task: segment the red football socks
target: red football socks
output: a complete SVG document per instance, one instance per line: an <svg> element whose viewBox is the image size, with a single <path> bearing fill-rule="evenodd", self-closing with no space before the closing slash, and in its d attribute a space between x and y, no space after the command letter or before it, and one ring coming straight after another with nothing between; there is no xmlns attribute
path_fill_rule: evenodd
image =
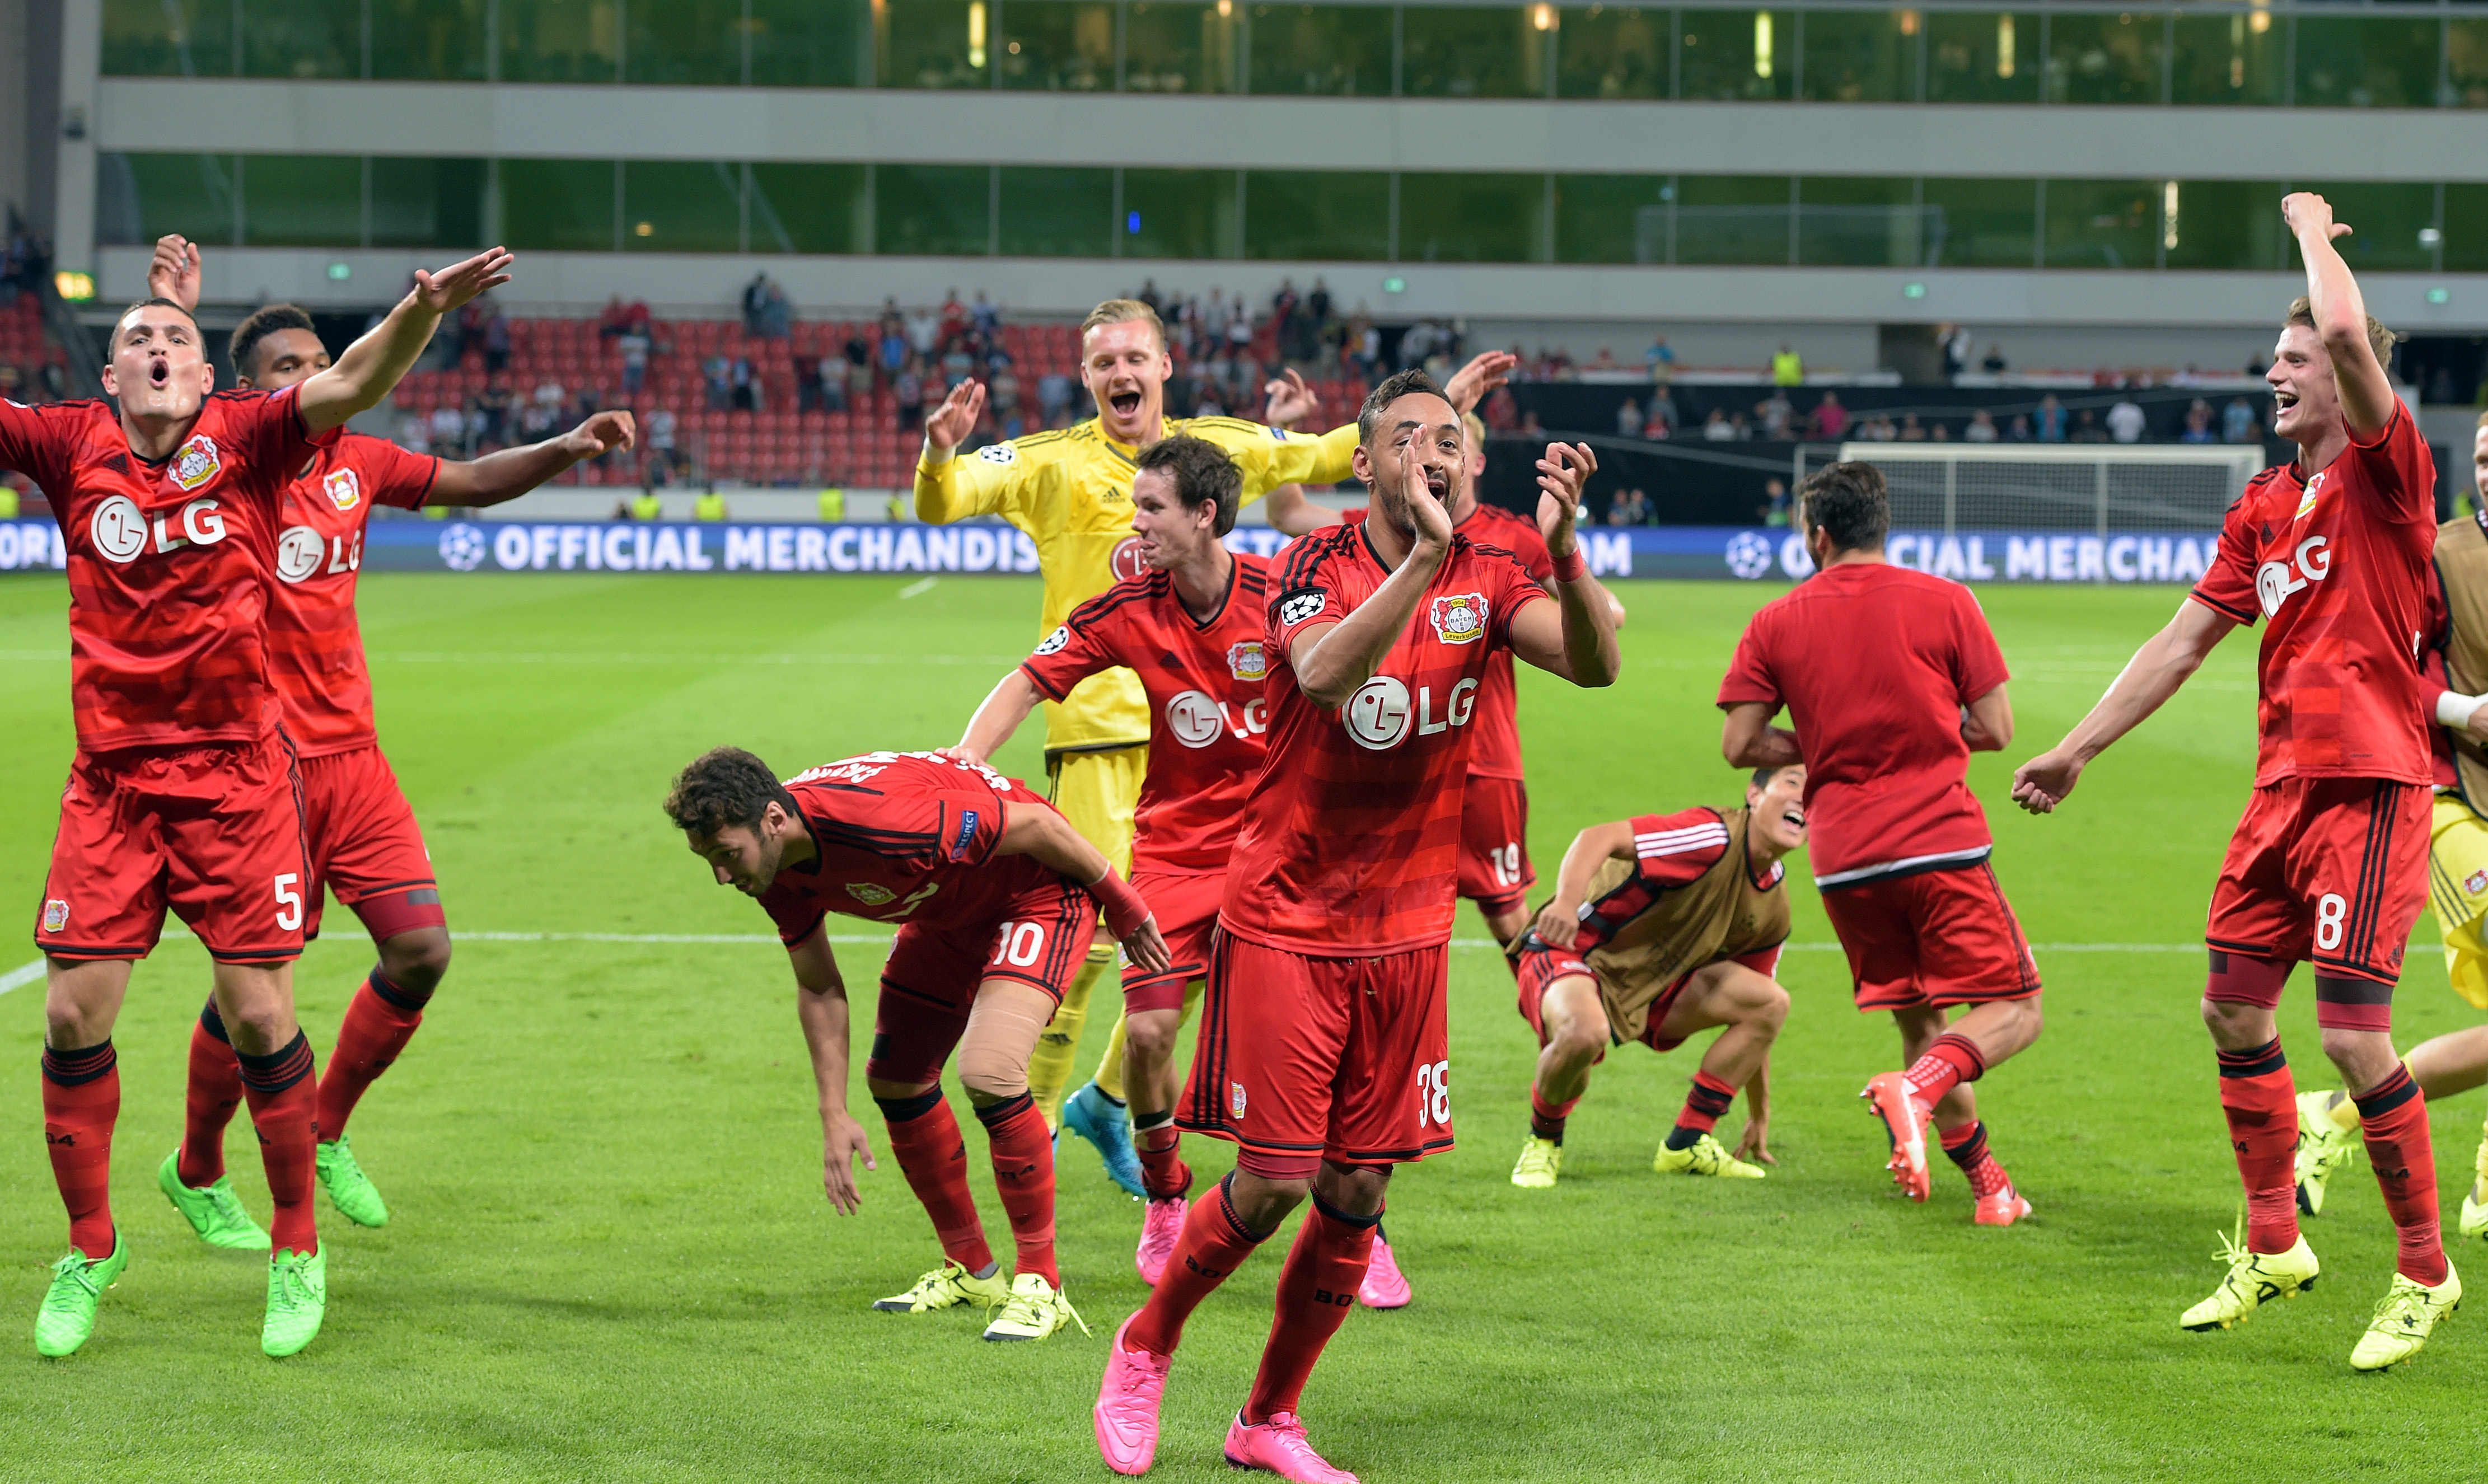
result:
<svg viewBox="0 0 2488 1484"><path fill-rule="evenodd" d="M1903 1075L1909 1095L1923 1106L1932 1106L1958 1083L1977 1080L1986 1068L1985 1060L1975 1044L1964 1036L1948 1033L1938 1038Z"/></svg>
<svg viewBox="0 0 2488 1484"><path fill-rule="evenodd" d="M1315 1193L1310 1213L1288 1253L1278 1281L1273 1328L1241 1417L1248 1426L1266 1422L1274 1414L1297 1412L1302 1392L1322 1351L1356 1304L1356 1296L1368 1271L1379 1217L1354 1217L1336 1210Z"/></svg>
<svg viewBox="0 0 2488 1484"><path fill-rule="evenodd" d="M2449 1269L2442 1246L2436 1176L2423 1094L2403 1065L2397 1065L2384 1080L2355 1098L2367 1151L2389 1214L2397 1229L2399 1243L2398 1273L2432 1287L2444 1282Z"/></svg>
<svg viewBox="0 0 2488 1484"><path fill-rule="evenodd" d="M238 1052L240 1079L260 1142L273 1208L269 1230L272 1250L313 1254L318 1248L312 1203L317 1143L315 1059L304 1035L298 1030L290 1044L265 1056Z"/></svg>
<svg viewBox="0 0 2488 1484"><path fill-rule="evenodd" d="M1186 1196L1192 1185L1192 1170L1179 1157L1179 1136L1171 1112L1135 1116L1132 1126L1137 1155L1143 1169L1143 1186L1149 1199L1162 1200Z"/></svg>
<svg viewBox="0 0 2488 1484"><path fill-rule="evenodd" d="M339 1137L361 1095L396 1059L421 1022L423 1006L429 994L417 995L387 980L376 966L349 1003L331 1060L319 1084L317 1098L318 1121L324 1139Z"/></svg>
<svg viewBox="0 0 2488 1484"><path fill-rule="evenodd" d="M1558 1145L1562 1144L1569 1116L1581 1100L1577 1097L1560 1102L1553 1102L1547 1099L1537 1084L1533 1082L1530 1095L1531 1108L1531 1133L1533 1136L1546 1139Z"/></svg>
<svg viewBox="0 0 2488 1484"><path fill-rule="evenodd" d="M109 1201L109 1165L112 1135L121 1102L116 1051L108 1038L96 1046L69 1051L47 1048L42 1052L42 1099L48 1150L57 1187L70 1219L70 1244L92 1260L109 1257L116 1242Z"/></svg>
<svg viewBox="0 0 2488 1484"><path fill-rule="evenodd" d="M1692 1085L1675 1126L1675 1132L1692 1135L1682 1146L1670 1139L1672 1147L1685 1147L1701 1134L1712 1132L1718 1120L1734 1105L1735 1089L1707 1072L1698 1069L1692 1078Z"/></svg>
<svg viewBox="0 0 2488 1484"><path fill-rule="evenodd" d="M2294 1167L2298 1130L2294 1085L2278 1039L2247 1050L2218 1052L2220 1099L2248 1200L2248 1246L2253 1252L2276 1253L2289 1249L2299 1239Z"/></svg>
<svg viewBox="0 0 2488 1484"><path fill-rule="evenodd" d="M1986 1132L1982 1121L1974 1121L1939 1134L1944 1153L1965 1172L1975 1197L1983 1198L1997 1193L2010 1187L2009 1177L1990 1152Z"/></svg>
<svg viewBox="0 0 2488 1484"><path fill-rule="evenodd" d="M966 1156L961 1131L938 1087L909 1099L876 1100L884 1115L893 1153L907 1181L929 1217L945 1256L975 1274L984 1274L994 1263L966 1178Z"/></svg>
<svg viewBox="0 0 2488 1484"><path fill-rule="evenodd" d="M1173 1356L1189 1314L1251 1256L1266 1237L1247 1230L1233 1209L1229 1192L1230 1176L1189 1209L1176 1246L1158 1284L1125 1331L1126 1348L1162 1356Z"/></svg>
<svg viewBox="0 0 2488 1484"><path fill-rule="evenodd" d="M988 1134L990 1155L1001 1199L1013 1232L1016 1247L1016 1273L1038 1273L1058 1289L1061 1284L1056 1258L1055 1180L1051 1134L1029 1093L975 1109Z"/></svg>
<svg viewBox="0 0 2488 1484"><path fill-rule="evenodd" d="M242 1098L240 1065L212 996L191 1031L186 1083L184 1133L177 1159L178 1179L192 1189L206 1189L225 1174L224 1134Z"/></svg>

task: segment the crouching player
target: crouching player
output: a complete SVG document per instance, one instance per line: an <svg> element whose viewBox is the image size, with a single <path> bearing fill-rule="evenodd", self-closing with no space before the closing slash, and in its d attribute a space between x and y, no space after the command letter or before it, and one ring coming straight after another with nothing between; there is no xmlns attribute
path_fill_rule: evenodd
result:
<svg viewBox="0 0 2488 1484"><path fill-rule="evenodd" d="M1790 1000L1772 976L1791 925L1781 857L1804 843L1803 766L1758 769L1747 788L1745 808L1724 811L1705 807L1595 826L1578 833L1562 861L1554 895L1513 947L1521 1011L1542 1045L1531 1095L1531 1129L1511 1178L1516 1187L1551 1189L1561 1170L1566 1122L1608 1046L1639 1041L1664 1053L1705 1028L1725 1027L1702 1057L1689 1097L1653 1164L1659 1173L1760 1179L1766 1171L1740 1155L1767 1161L1765 1070ZM1740 1086L1749 1089L1749 1118L1737 1155L1722 1147L1711 1132Z"/></svg>
<svg viewBox="0 0 2488 1484"><path fill-rule="evenodd" d="M1147 696L1150 735L1137 808L1132 886L1148 905L1167 942L1171 963L1155 969L1128 960L1123 967L1125 1087L1147 1203L1135 1264L1145 1281L1155 1285L1182 1229L1193 1176L1179 1156L1173 1114L1179 1082L1173 1055L1180 1027L1199 1001L1232 846L1265 753L1267 559L1229 552L1222 543L1242 505L1243 474L1224 450L1204 439L1175 434L1140 449L1135 462L1133 528L1144 572L1078 606L1025 662L998 683L949 755L981 766L1042 700L1061 701L1087 678L1121 665L1136 672Z"/></svg>
<svg viewBox="0 0 2488 1484"><path fill-rule="evenodd" d="M1098 910L1135 963L1163 970L1166 947L1140 898L1050 805L1019 784L983 768L932 754L874 752L811 770L783 784L750 752L720 747L693 761L673 783L664 810L721 883L752 895L777 924L796 973L799 1014L818 1083L825 1145L824 1189L842 1215L860 1209L854 1162L875 1168L863 1129L846 1110L850 1038L846 990L823 926L828 911L900 925L882 975L866 1084L883 1112L902 1171L931 1218L947 1259L905 1293L874 1303L882 1311L919 1313L970 1302L1002 1309L983 1332L987 1340L1041 1340L1078 1318L1062 1292L1055 1250L1054 1174L1050 1135L1027 1090L1027 1060L1063 988L1085 958ZM938 1081L954 1047L970 1100L988 1134L997 1186L1016 1242L1016 1274L1006 1286L988 1247L966 1180L964 1142Z"/></svg>

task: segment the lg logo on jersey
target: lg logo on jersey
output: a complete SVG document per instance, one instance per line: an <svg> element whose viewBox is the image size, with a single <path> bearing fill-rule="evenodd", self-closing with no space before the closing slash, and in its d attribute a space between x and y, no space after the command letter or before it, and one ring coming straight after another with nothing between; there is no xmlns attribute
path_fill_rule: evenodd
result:
<svg viewBox="0 0 2488 1484"><path fill-rule="evenodd" d="M359 569L361 533L358 529L352 537L324 538L318 530L305 524L289 527L279 539L276 568L280 579L290 584L299 583L321 571L325 560L326 573L333 575Z"/></svg>
<svg viewBox="0 0 2488 1484"><path fill-rule="evenodd" d="M2298 545L2294 556L2297 569L2304 576L2293 574L2291 562L2280 560L2266 561L2257 571L2256 589L2260 605L2267 618L2276 616L2286 600L2313 582L2320 582L2328 576L2332 558L2328 548L2328 538L2319 535L2309 537Z"/></svg>
<svg viewBox="0 0 2488 1484"><path fill-rule="evenodd" d="M1404 682L1395 677L1377 676L1364 684L1340 710L1341 719L1353 741L1366 749L1379 751L1396 747L1411 734L1426 737L1467 724L1473 714L1478 680L1464 677L1450 688L1445 713L1436 719L1429 686L1420 686L1413 696Z"/></svg>
<svg viewBox="0 0 2488 1484"><path fill-rule="evenodd" d="M116 563L128 563L151 546L161 554L188 545L212 545L225 539L226 527L215 498L204 497L189 501L175 514L157 516L151 523L129 497L115 494L99 504L90 519L90 534L97 551Z"/></svg>
<svg viewBox="0 0 2488 1484"><path fill-rule="evenodd" d="M1238 741L1248 741L1268 731L1263 701L1257 699L1243 705L1240 719L1226 704L1200 690L1187 690L1170 698L1164 714L1170 733L1182 744L1195 749L1211 745L1223 731L1230 732Z"/></svg>

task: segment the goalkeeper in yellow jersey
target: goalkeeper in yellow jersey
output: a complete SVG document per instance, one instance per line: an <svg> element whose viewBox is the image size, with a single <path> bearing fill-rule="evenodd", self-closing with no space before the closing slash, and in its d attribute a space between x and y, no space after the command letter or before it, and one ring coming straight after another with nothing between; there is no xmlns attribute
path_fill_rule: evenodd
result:
<svg viewBox="0 0 2488 1484"><path fill-rule="evenodd" d="M928 523L997 516L1026 532L1036 545L1045 588L1037 633L1050 635L1075 606L1141 570L1131 520L1134 458L1140 448L1175 433L1202 438L1226 450L1243 473L1243 503L1272 495L1271 524L1293 536L1336 518L1285 485L1333 485L1347 478L1358 436L1354 423L1313 436L1229 416L1170 420L1164 412L1164 389L1173 368L1156 311L1135 299L1098 304L1082 324L1081 376L1099 411L1091 420L958 455L958 446L977 425L986 393L979 381L963 380L926 420L924 448L916 476L915 512ZM1128 868L1136 802L1145 768L1149 714L1143 689L1131 671L1117 667L1078 685L1063 704L1047 704L1046 753L1051 800L1120 871ZM1111 963L1111 950L1096 946L1041 1038L1028 1069L1032 1093L1048 1120L1096 1143L1112 1179L1137 1197L1144 1188L1123 1107L1120 1022L1092 1078L1063 1106L1063 1093L1092 989ZM1301 402L1301 382L1290 377L1284 400Z"/></svg>

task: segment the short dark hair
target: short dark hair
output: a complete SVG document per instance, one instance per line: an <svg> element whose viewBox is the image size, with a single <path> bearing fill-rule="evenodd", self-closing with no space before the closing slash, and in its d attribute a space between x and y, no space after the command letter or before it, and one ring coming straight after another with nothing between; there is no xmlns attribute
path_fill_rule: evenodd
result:
<svg viewBox="0 0 2488 1484"><path fill-rule="evenodd" d="M132 314L143 309L154 307L164 307L174 309L191 320L194 329L199 326L195 312L172 299L160 296L151 296L132 301L116 317L111 344L116 346L121 324Z"/></svg>
<svg viewBox="0 0 2488 1484"><path fill-rule="evenodd" d="M1835 462L1805 480L1800 488L1804 522L1808 530L1824 529L1836 550L1873 549L1882 546L1890 526L1889 499L1884 477L1875 465L1860 462Z"/></svg>
<svg viewBox="0 0 2488 1484"><path fill-rule="evenodd" d="M1766 788L1778 773L1790 767L1802 765L1767 765L1754 769L1750 781L1750 786L1756 789Z"/></svg>
<svg viewBox="0 0 2488 1484"><path fill-rule="evenodd" d="M299 330L318 334L307 311L295 304L280 303L264 306L250 315L233 331L229 346L231 363L236 377L256 378L256 355L261 343L271 334L288 330Z"/></svg>
<svg viewBox="0 0 2488 1484"><path fill-rule="evenodd" d="M1440 386L1423 370L1412 368L1392 375L1374 387L1363 403L1357 419L1361 445L1371 447L1374 431L1382 412L1393 403L1407 395L1426 394L1450 400Z"/></svg>
<svg viewBox="0 0 2488 1484"><path fill-rule="evenodd" d="M1165 437L1141 449L1135 460L1136 469L1161 471L1171 476L1177 498L1188 511L1197 511L1205 503L1215 502L1217 512L1212 524L1212 533L1223 538L1234 527L1242 500L1242 474L1232 459L1217 445L1198 437L1180 434Z"/></svg>
<svg viewBox="0 0 2488 1484"><path fill-rule="evenodd" d="M674 826L688 833L712 838L727 826L757 829L763 822L767 806L774 801L790 814L798 812L795 800L770 769L752 753L731 746L715 748L694 760L675 778L663 807Z"/></svg>

